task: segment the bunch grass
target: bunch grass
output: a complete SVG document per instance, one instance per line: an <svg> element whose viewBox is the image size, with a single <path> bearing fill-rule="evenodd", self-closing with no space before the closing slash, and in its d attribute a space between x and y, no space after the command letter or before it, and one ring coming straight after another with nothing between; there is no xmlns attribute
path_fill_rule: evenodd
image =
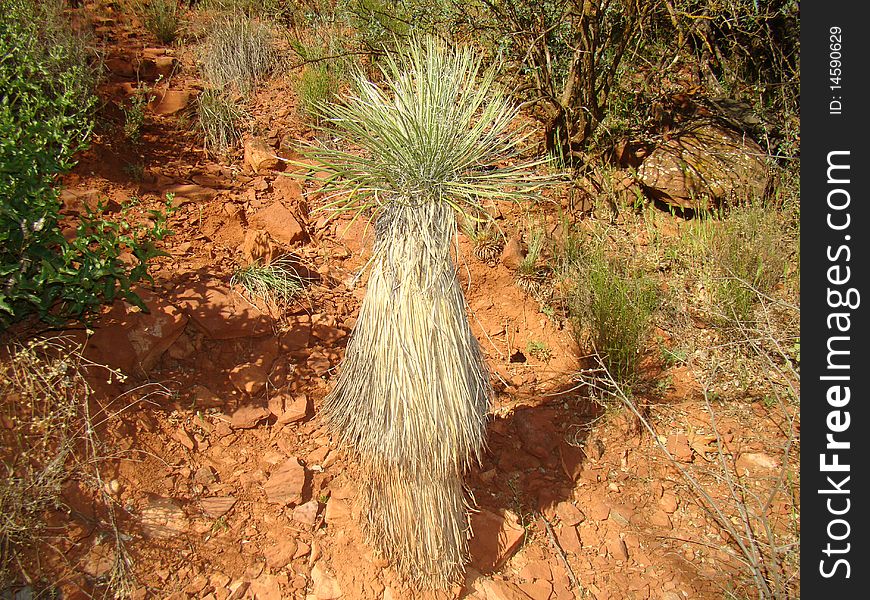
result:
<svg viewBox="0 0 870 600"><path fill-rule="evenodd" d="M137 2L136 7L138 11L142 16L145 28L157 37L162 44L171 44L178 38L182 23L181 13L177 0L151 0L147 2Z"/></svg>
<svg viewBox="0 0 870 600"><path fill-rule="evenodd" d="M215 89L206 89L197 97L197 118L199 127L203 135L205 150L217 155L223 155L238 144L242 136L250 116L242 103L223 91Z"/></svg>
<svg viewBox="0 0 870 600"><path fill-rule="evenodd" d="M258 299L268 304L285 305L296 299L304 290L304 281L294 266L294 262L287 256L278 258L267 264L256 262L236 269L231 278L230 285L240 285L251 298Z"/></svg>
<svg viewBox="0 0 870 600"><path fill-rule="evenodd" d="M207 81L215 88L225 90L229 88L243 95L248 95L271 74L277 63L278 56L272 31L268 25L239 14L235 14L217 20L208 34L200 51L201 70Z"/></svg>

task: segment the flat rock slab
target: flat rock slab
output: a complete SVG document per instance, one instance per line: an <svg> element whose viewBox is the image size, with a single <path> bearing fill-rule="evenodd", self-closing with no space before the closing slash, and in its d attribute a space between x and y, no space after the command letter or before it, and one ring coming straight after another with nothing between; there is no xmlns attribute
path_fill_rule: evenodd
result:
<svg viewBox="0 0 870 600"><path fill-rule="evenodd" d="M497 513L484 509L471 516L472 536L469 542L469 549L471 556L471 564L484 573L498 570L514 554L521 544L526 531L519 525L517 518L510 510Z"/></svg>
<svg viewBox="0 0 870 600"><path fill-rule="evenodd" d="M195 325L210 339L231 339L263 335L271 332L273 325L272 319L246 302L220 281L196 282L176 295L175 302L192 320Z"/></svg>
<svg viewBox="0 0 870 600"><path fill-rule="evenodd" d="M291 458L274 471L263 486L268 501L283 506L301 504L303 490L306 479L305 469L296 458Z"/></svg>

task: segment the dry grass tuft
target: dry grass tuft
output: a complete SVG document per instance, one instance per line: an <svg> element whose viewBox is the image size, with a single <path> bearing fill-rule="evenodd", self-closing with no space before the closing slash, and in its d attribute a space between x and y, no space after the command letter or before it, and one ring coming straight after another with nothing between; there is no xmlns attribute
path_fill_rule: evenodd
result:
<svg viewBox="0 0 870 600"><path fill-rule="evenodd" d="M259 83L267 78L276 65L278 57L272 32L267 25L241 15L224 17L214 24L200 51L201 71L208 82L217 89L226 90L231 89L243 95L250 94Z"/></svg>

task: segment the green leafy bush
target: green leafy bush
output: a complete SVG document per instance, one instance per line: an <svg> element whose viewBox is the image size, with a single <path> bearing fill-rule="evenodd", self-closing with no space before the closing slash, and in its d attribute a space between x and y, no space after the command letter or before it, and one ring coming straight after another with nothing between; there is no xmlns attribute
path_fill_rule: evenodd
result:
<svg viewBox="0 0 870 600"><path fill-rule="evenodd" d="M62 236L56 177L74 166L74 154L86 145L93 123L95 71L80 37L71 34L59 19L59 3L40 4L29 0L0 0L0 328L33 313L53 321L77 316L120 294L134 302L138 300L130 290L130 284L146 276L146 261L157 253L151 241L165 233L160 224L149 230L106 221L95 214L87 215L74 224L76 235L70 240ZM129 268L118 257L127 246L141 262Z"/></svg>

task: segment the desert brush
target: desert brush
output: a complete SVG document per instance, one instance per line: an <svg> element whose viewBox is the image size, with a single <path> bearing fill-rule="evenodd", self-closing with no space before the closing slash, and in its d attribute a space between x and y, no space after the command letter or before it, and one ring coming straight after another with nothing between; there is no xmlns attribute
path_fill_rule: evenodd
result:
<svg viewBox="0 0 870 600"><path fill-rule="evenodd" d="M517 111L495 85L493 71L481 69L480 60L468 49L450 50L432 39L414 42L398 56L388 55L383 66L384 88L372 83L361 73L354 75L354 89L346 103L320 106L322 127L329 132L330 142L307 151L329 175L324 185L331 209L358 213L371 209L375 218L375 245L366 295L335 386L324 402L323 414L333 434L363 470L358 499L366 516L362 525L367 541L414 585L443 588L460 580L467 558L470 529L462 476L479 458L485 443L485 427L492 390L480 346L471 332L453 258L456 236L456 210L479 213L481 199L521 199L545 181L529 172L538 162L520 159L521 136L507 133Z"/></svg>

